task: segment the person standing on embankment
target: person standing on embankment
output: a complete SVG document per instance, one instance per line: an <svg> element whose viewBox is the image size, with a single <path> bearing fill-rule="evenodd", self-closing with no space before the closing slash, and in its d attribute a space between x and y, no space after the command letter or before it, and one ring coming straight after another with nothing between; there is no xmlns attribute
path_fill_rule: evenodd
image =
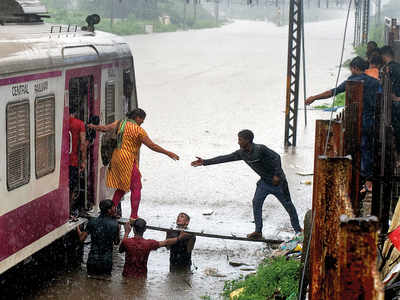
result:
<svg viewBox="0 0 400 300"><path fill-rule="evenodd" d="M316 95L308 97L305 102L308 106L316 100L326 99L345 92L346 88L346 81L359 81L363 82L362 117L362 129L360 150L361 152L361 168L360 173L365 183L364 187L365 191L372 191L373 154L374 140L374 136L373 132L375 119L375 112L377 92L379 91L380 87L379 81L372 77L365 74L364 71L368 68L368 64L365 60L358 56L351 60L350 66L351 76L337 87Z"/></svg>
<svg viewBox="0 0 400 300"><path fill-rule="evenodd" d="M131 191L131 212L130 219L134 220L138 218L137 214L141 197L141 175L138 168L139 158L139 151L142 143L152 150L166 155L174 160L179 160L179 156L174 153L169 151L154 143L149 137L146 132L141 126L146 117L146 113L142 109L138 108L132 111L127 113L127 120L116 121L107 125L88 125L89 127L103 132L112 131L118 129L117 147L113 152L107 175L106 183L108 187L116 189L112 200L115 206L117 206L125 193Z"/></svg>
<svg viewBox="0 0 400 300"><path fill-rule="evenodd" d="M281 166L281 160L280 155L275 152L264 145L253 143L254 135L252 131L248 130L243 130L238 133L238 142L240 149L230 154L208 159L203 159L199 157L191 163L193 167L224 163L234 161L243 160L261 177L257 184L256 191L252 202L255 225L255 232L248 234L247 237L253 239L261 239L263 223L262 216L262 209L265 198L270 194L274 195L280 202L288 213L290 217L291 224L296 234L300 234L302 230L300 226L297 212L292 202L286 178Z"/></svg>

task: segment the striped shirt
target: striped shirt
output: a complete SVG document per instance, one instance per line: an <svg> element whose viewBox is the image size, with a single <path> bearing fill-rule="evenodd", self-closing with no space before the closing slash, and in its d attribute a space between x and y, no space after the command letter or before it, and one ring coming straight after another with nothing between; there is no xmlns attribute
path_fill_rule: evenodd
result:
<svg viewBox="0 0 400 300"><path fill-rule="evenodd" d="M106 183L108 187L122 190L126 192L130 190L131 175L134 162L138 168L139 158L139 151L142 144L143 140L147 135L146 131L137 124L128 121L125 126L124 132L123 132L121 148L117 148L114 150L107 174L107 179Z"/></svg>

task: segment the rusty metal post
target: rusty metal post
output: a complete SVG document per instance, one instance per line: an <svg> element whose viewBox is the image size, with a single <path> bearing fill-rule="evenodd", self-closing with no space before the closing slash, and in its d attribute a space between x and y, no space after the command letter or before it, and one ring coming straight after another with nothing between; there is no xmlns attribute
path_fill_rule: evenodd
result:
<svg viewBox="0 0 400 300"><path fill-rule="evenodd" d="M359 216L360 204L360 194L359 192L361 188L360 174L361 162L361 147L362 121L363 88L363 83L359 81L347 81L346 88L346 103L344 111L345 118L344 127L344 155L351 155L353 167L352 170L351 197L355 214Z"/></svg>
<svg viewBox="0 0 400 300"><path fill-rule="evenodd" d="M352 165L350 158L333 158L319 157L314 176L314 185L316 188L313 197L313 212L315 212L314 224L310 246L310 266L311 274L309 300L332 299L342 299L339 293L339 285L338 274L340 274L338 266L339 257L338 254L340 220L339 219L340 215L345 214L353 217L351 205L349 198Z"/></svg>
<svg viewBox="0 0 400 300"><path fill-rule="evenodd" d="M383 74L383 80L384 94L377 97L377 102L375 116L375 141L373 185L372 200L372 214L378 217L381 225L380 229L381 233L386 233L389 227L389 218L392 187L392 180L394 163L393 154L393 134L391 124L391 87L390 78L388 78L388 74Z"/></svg>
<svg viewBox="0 0 400 300"><path fill-rule="evenodd" d="M383 285L380 280L376 265L377 265L377 232L379 225L377 217L357 218L352 218L342 215L340 219L340 232L339 263L340 275L337 279L341 282L339 290L340 298L336 299L356 300L360 299L367 300L384 300Z"/></svg>
<svg viewBox="0 0 400 300"><path fill-rule="evenodd" d="M288 51L287 70L286 100L285 121L285 130L284 145L286 149L291 146L296 147L297 129L298 99L299 91L300 64L301 60L301 49L302 19L302 12L303 0L290 0L289 25Z"/></svg>

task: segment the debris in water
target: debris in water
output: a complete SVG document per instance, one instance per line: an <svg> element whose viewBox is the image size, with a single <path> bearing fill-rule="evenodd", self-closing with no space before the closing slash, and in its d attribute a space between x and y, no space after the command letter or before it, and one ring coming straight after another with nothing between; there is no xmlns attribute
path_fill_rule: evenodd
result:
<svg viewBox="0 0 400 300"><path fill-rule="evenodd" d="M215 268L207 268L204 270L204 274L208 275L206 276L219 277L226 277L226 275L219 273L217 269Z"/></svg>
<svg viewBox="0 0 400 300"><path fill-rule="evenodd" d="M312 183L312 181L302 181L299 183L306 185L311 185Z"/></svg>
<svg viewBox="0 0 400 300"><path fill-rule="evenodd" d="M312 172L296 172L297 175L304 176L311 176L315 174Z"/></svg>
<svg viewBox="0 0 400 300"><path fill-rule="evenodd" d="M245 266L244 268L240 268L241 271L255 271L255 268L249 267L246 268Z"/></svg>
<svg viewBox="0 0 400 300"><path fill-rule="evenodd" d="M248 264L239 262L229 261L229 265L236 267L243 266L248 266Z"/></svg>
<svg viewBox="0 0 400 300"><path fill-rule="evenodd" d="M209 216L213 214L215 212L213 211L210 211L202 213L204 216Z"/></svg>

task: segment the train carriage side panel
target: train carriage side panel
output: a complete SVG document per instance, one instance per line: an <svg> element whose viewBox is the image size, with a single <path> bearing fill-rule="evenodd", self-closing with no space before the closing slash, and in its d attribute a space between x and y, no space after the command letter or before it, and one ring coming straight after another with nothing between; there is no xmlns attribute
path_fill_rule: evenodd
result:
<svg viewBox="0 0 400 300"><path fill-rule="evenodd" d="M69 158L62 155L62 151L69 146L63 137L68 137L68 116L66 112L64 103L63 79L62 70L55 70L28 74L0 79L0 130L6 138L4 143L0 144L0 191L2 200L0 206L0 262L21 250L67 222L69 217L68 188L68 170Z"/></svg>

